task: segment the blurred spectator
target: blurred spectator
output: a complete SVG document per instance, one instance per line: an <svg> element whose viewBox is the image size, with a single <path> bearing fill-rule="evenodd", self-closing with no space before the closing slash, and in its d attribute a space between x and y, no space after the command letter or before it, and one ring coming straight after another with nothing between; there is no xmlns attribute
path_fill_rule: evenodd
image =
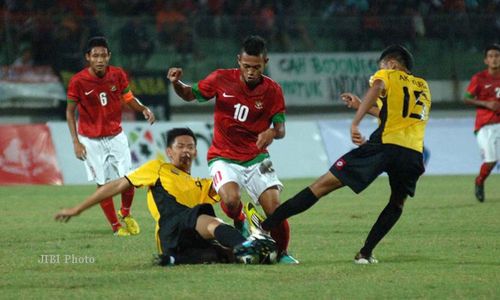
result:
<svg viewBox="0 0 500 300"><path fill-rule="evenodd" d="M22 45L20 51L21 55L13 62L12 66L17 67L30 67L34 65L32 50L31 46L24 44L26 45Z"/></svg>
<svg viewBox="0 0 500 300"><path fill-rule="evenodd" d="M279 45L279 49L283 51L297 51L301 48L297 49L298 44L302 44L304 49L308 51L312 50L314 47L308 32L301 19L298 18L296 9L293 0L282 0L277 3L276 28L277 26L276 39Z"/></svg>
<svg viewBox="0 0 500 300"><path fill-rule="evenodd" d="M148 28L141 17L136 16L131 18L120 30L120 46L121 54L128 68L137 69L145 66L153 52L155 47L154 41L148 31Z"/></svg>
<svg viewBox="0 0 500 300"><path fill-rule="evenodd" d="M159 40L166 45L172 45L177 53L179 53L184 64L188 63L187 58L194 53L194 38L192 28L188 22L187 11L193 9L189 4L188 0L185 4L181 1L167 1L162 7L156 15L156 23Z"/></svg>
<svg viewBox="0 0 500 300"><path fill-rule="evenodd" d="M154 9L155 0L107 0L107 5L112 15L125 16L131 16L135 15L140 14L154 15L155 12ZM161 0L160 2L170 2L174 0Z"/></svg>
<svg viewBox="0 0 500 300"><path fill-rule="evenodd" d="M385 38L386 36L381 15L378 6L374 5L364 14L362 22L362 31L364 36L362 39L362 48L366 50L371 50L374 46L372 45L375 40L382 44L376 47L380 48L380 46L384 47L386 44Z"/></svg>
<svg viewBox="0 0 500 300"><path fill-rule="evenodd" d="M444 0L444 8L449 14L450 19L448 23L448 42L454 45L458 44L464 47L471 47L470 50L475 50L475 46L469 42L472 40L472 34L471 25L469 21L469 17L467 13L465 0Z"/></svg>
<svg viewBox="0 0 500 300"><path fill-rule="evenodd" d="M161 8L156 15L156 26L159 38L160 41L165 44L171 44L175 35L182 31L183 32L187 31L183 28L187 26L187 18L185 14L180 10L176 6L176 2L172 1L168 1L163 4Z"/></svg>
<svg viewBox="0 0 500 300"><path fill-rule="evenodd" d="M83 56L82 53L85 42L87 40L88 34L82 26L80 21L75 15L68 15L62 19L62 21L56 31L55 43L56 45L58 54L57 59L54 63L54 67L56 71L65 70L75 72L81 70L84 66Z"/></svg>
<svg viewBox="0 0 500 300"><path fill-rule="evenodd" d="M51 14L45 12L41 12L33 15L33 23L34 23L32 36L31 41L34 63L37 65L53 65L57 58L55 53L55 49L54 32L56 31L56 27L54 23L54 19Z"/></svg>
<svg viewBox="0 0 500 300"><path fill-rule="evenodd" d="M275 32L275 10L271 2L264 2L260 8L255 18L255 25L256 29L255 32L266 40L272 42Z"/></svg>

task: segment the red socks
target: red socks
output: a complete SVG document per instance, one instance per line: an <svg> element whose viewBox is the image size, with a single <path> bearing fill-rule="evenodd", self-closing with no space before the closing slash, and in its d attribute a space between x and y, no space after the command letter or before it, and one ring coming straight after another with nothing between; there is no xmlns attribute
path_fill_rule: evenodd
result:
<svg viewBox="0 0 500 300"><path fill-rule="evenodd" d="M121 198L121 212L123 217L125 217L129 215L130 214L130 210L135 192L135 188L133 186L131 187L123 192L122 191Z"/></svg>
<svg viewBox="0 0 500 300"><path fill-rule="evenodd" d="M234 220L239 221L241 222L245 220L245 217L242 211L243 206L241 202L241 200L236 208L230 209L222 200L221 203L221 207L224 213L230 218Z"/></svg>
<svg viewBox="0 0 500 300"><path fill-rule="evenodd" d="M484 183L484 182L491 172L495 165L493 162L493 164L483 163L481 166L479 175L476 178L476 184L479 185L483 185Z"/></svg>
<svg viewBox="0 0 500 300"><path fill-rule="evenodd" d="M287 220L285 220L277 226L271 230L271 235L277 244L278 252L280 253L287 250L290 238L290 228ZM230 218L234 220L242 222L245 221L245 217L242 211L243 204L240 201L239 205L231 210L222 200L221 203L221 207L224 213Z"/></svg>
<svg viewBox="0 0 500 300"><path fill-rule="evenodd" d="M111 225L114 232L116 232L121 226L116 213L113 199L114 198L110 197L100 202L100 205L107 219ZM131 207L135 191L134 187L132 187L122 193L122 203L121 212L123 217L129 216L130 212L130 207Z"/></svg>
<svg viewBox="0 0 500 300"><path fill-rule="evenodd" d="M277 245L278 253L280 253L284 251L287 251L290 238L290 228L287 220L284 220L283 222L276 227L275 227L271 230L271 234L272 238L276 241Z"/></svg>
<svg viewBox="0 0 500 300"><path fill-rule="evenodd" d="M119 222L116 214L112 197L110 197L100 202L100 205L106 217L111 225L114 232L118 230L121 226L120 222Z"/></svg>

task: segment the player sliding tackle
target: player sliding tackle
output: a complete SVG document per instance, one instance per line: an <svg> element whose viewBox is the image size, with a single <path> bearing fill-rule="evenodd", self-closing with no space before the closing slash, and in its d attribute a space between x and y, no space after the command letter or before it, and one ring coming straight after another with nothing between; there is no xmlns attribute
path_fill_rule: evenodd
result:
<svg viewBox="0 0 500 300"><path fill-rule="evenodd" d="M268 59L265 41L259 36L250 36L244 40L242 47L237 57L239 69L218 69L192 86L181 81L183 70L179 68L169 68L168 77L175 91L183 100L205 102L215 98L214 125L213 140L207 155L208 162L215 189L222 199L221 206L226 215L234 220L234 225L244 233L249 232L245 226L245 217L242 212L241 189L245 188L254 203L261 206L266 214L271 214L279 204L279 194L283 186L272 168L265 172L260 171L262 164L270 164L270 157L267 148L275 139L282 139L285 135L285 105L282 90L278 83L263 74ZM272 236L277 242L279 251L279 263L297 264L299 262L287 253L290 232L288 222L284 220L270 231Z"/></svg>
<svg viewBox="0 0 500 300"><path fill-rule="evenodd" d="M343 94L342 98L349 106L358 107L351 125L351 138L353 143L360 146L340 157L328 171L309 186L278 207L275 212L259 225L265 230L270 230L287 218L300 213L311 207L322 197L337 189L348 186L356 193L360 193L384 171L388 174L391 190L389 201L370 231L364 245L355 256L354 261L358 264L370 264L379 262L373 255L373 250L381 240L391 229L401 216L407 196L414 196L417 180L424 171L423 156L423 144L425 128L428 120L431 103L431 96L427 82L411 73L413 62L412 55L402 46L394 45L385 49L381 54L379 60L379 70L370 78L370 87L362 101L355 95L348 93ZM379 116L379 126L366 141L359 129L360 122L367 113ZM257 212L253 211L249 215L253 215ZM258 218L251 218L252 222Z"/></svg>
<svg viewBox="0 0 500 300"><path fill-rule="evenodd" d="M247 240L239 231L216 218L212 205L218 202L219 198L212 187L212 180L193 178L190 174L192 162L196 155L196 138L193 132L187 128L175 128L167 132L167 155L172 163L165 162L159 159L150 161L123 177L105 184L83 202L73 208L63 209L55 215L55 219L66 222L96 204L131 187L148 187L147 197L149 210L156 223L156 242L159 254L157 263L161 265L211 263L215 262L226 263L230 262L251 263L264 263L276 251L276 243L267 235L258 233L252 234Z"/></svg>

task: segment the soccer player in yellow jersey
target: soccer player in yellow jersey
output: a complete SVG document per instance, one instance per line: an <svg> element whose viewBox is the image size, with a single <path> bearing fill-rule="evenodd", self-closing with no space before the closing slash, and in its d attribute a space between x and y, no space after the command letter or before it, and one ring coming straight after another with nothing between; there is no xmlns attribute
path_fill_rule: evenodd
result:
<svg viewBox="0 0 500 300"><path fill-rule="evenodd" d="M424 171L423 156L423 142L425 129L431 104L431 97L427 82L421 78L415 76L410 72L413 62L412 54L402 46L394 45L385 49L381 54L379 61L379 70L370 78L370 86L362 102L356 95L345 93L340 96L351 107L358 108L351 126L351 140L359 147L345 154L334 163L328 171L309 186L278 207L272 215L259 224L264 230L268 230L287 218L307 210L322 197L344 186L348 186L356 193L361 192L383 172L388 174L391 190L389 201L370 231L364 245L356 255L354 262L360 264L369 264L378 262L371 252L399 219L407 196L414 196L417 180ZM379 126L371 135L367 142L359 130L359 124L367 112L379 117Z"/></svg>
<svg viewBox="0 0 500 300"><path fill-rule="evenodd" d="M247 239L243 237L239 231L216 218L212 205L220 200L212 187L212 179L205 179L193 178L190 174L192 162L196 155L196 139L194 134L189 128L175 128L167 132L167 155L172 163L157 159L148 162L125 176L105 184L93 194L80 204L72 208L62 210L56 214L55 220L66 221L98 203L131 187L148 187L147 197L148 207L152 216L156 221L156 241L159 253L158 264L163 265L204 263L213 262L229 262L258 263L270 253L276 250L276 244L268 235L254 234Z"/></svg>

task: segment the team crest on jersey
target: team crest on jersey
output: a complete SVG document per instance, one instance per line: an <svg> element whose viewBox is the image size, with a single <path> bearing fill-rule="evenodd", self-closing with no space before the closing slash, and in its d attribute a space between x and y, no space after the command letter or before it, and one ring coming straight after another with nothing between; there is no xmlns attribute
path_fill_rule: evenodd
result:
<svg viewBox="0 0 500 300"><path fill-rule="evenodd" d="M338 159L335 163L335 165L336 169L340 170L344 169L343 168L346 164L346 162L341 158L342 159Z"/></svg>
<svg viewBox="0 0 500 300"><path fill-rule="evenodd" d="M263 109L263 102L259 100L255 102L255 108L261 110L259 109Z"/></svg>
<svg viewBox="0 0 500 300"><path fill-rule="evenodd" d="M116 91L117 89L115 85L112 85L110 89L111 89L112 92Z"/></svg>

